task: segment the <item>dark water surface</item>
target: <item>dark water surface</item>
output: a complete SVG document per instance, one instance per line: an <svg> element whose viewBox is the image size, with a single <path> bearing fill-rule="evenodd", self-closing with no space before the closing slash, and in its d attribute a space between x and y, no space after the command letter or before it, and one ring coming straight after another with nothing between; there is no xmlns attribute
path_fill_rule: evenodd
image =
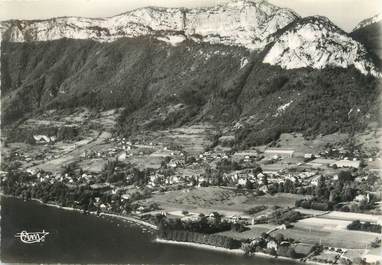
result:
<svg viewBox="0 0 382 265"><path fill-rule="evenodd" d="M84 215L77 212L69 211L43 205L36 202L26 202L14 198L2 197L1 202L1 262L56 263L128 263L143 264L238 264L269 265L291 264L295 263L272 259L267 259L248 257L220 252L181 246L156 243L152 241L156 235L143 227L133 224L111 219L98 218L94 216ZM46 231L50 233L46 238L45 242L30 244L23 243L14 236L24 230L29 232Z"/></svg>

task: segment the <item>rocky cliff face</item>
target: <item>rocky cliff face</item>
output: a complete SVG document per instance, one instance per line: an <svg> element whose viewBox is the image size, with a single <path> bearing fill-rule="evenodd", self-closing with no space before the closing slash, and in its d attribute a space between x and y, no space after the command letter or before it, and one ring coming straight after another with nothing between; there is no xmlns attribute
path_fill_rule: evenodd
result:
<svg viewBox="0 0 382 265"><path fill-rule="evenodd" d="M277 7L264 0L234 0L226 4L205 8L190 9L149 7L133 10L113 17L96 19L73 17L66 17L35 21L28 21L14 20L1 22L0 26L3 40L13 42L48 41L64 38L75 39L89 39L102 42L111 42L123 37L132 38L150 36L174 46L187 40L199 43L219 44L244 47L250 50L262 51L268 44L272 43L272 47L264 59L264 63L268 63L288 69L307 67L319 69L329 66L333 66L346 68L353 65L362 73L380 76L373 63L369 59L363 46L330 22L327 18L319 17L311 17L302 19L294 12L288 9ZM367 21L361 23L359 27L366 25L371 22Z"/></svg>
<svg viewBox="0 0 382 265"><path fill-rule="evenodd" d="M294 23L278 36L275 37L275 41L271 48L266 55L263 62L281 66L286 69L292 69L305 67L309 67L317 69L322 69L328 66L335 67L347 68L352 65L362 73L376 76L380 75L373 63L369 60L366 48L336 26L327 18L318 16L313 16L302 19Z"/></svg>
<svg viewBox="0 0 382 265"><path fill-rule="evenodd" d="M259 49L265 46L267 37L300 17L291 10L276 7L263 0L237 0L226 4L208 8L189 9L171 8L159 8L155 7L141 8L108 18L96 19L72 17L67 17L36 21L25 21L15 20L2 22L1 27L4 40L15 42L34 41L46 41L64 38L81 39L90 39L100 41L113 41L119 38L126 37L130 38L149 35L155 35L162 40L175 44L189 38L201 42L216 43L242 46L252 49Z"/></svg>

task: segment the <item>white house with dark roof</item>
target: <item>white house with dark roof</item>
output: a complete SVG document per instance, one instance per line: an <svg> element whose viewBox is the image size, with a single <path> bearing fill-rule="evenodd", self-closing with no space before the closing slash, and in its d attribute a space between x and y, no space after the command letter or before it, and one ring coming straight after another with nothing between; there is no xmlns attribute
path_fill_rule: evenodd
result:
<svg viewBox="0 0 382 265"><path fill-rule="evenodd" d="M265 155L270 156L277 156L285 158L290 158L294 156L295 150L294 149L280 148L269 148L264 151L264 153Z"/></svg>

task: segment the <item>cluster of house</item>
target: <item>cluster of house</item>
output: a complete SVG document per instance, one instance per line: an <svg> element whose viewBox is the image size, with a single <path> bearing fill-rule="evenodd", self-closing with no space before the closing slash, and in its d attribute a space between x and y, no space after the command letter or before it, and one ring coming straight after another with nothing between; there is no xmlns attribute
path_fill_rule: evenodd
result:
<svg viewBox="0 0 382 265"><path fill-rule="evenodd" d="M343 146L339 147L329 147L325 150L319 153L320 156L324 158L334 158L340 160L359 160L361 156L361 152L357 149L351 150L348 149Z"/></svg>
<svg viewBox="0 0 382 265"><path fill-rule="evenodd" d="M276 174L255 173L251 170L246 169L244 170L239 170L228 173L223 173L222 177L222 181L232 186L239 185L244 187L249 182L257 186L263 192L267 193L268 189L267 185L274 183L278 183L279 184L284 183L289 180L293 183L296 183L317 186L322 175L317 171L302 172L296 173L288 173L280 172ZM202 174L196 174L191 176L181 175L164 176L164 174L156 173L149 177L148 187L156 187L164 185L183 184L186 186L196 186L200 187L204 184L211 185L213 180ZM338 175L334 175L333 179L338 179Z"/></svg>
<svg viewBox="0 0 382 265"><path fill-rule="evenodd" d="M276 183L280 184L284 183L289 180L293 183L304 183L312 185L317 187L318 181L321 176L318 172L312 171L306 172L290 173L281 171L277 173L269 174L263 173L261 172L256 174L248 170L240 170L229 173L225 173L222 178L230 183L243 186L247 184L248 181L260 187L261 185L260 191L262 188L264 192L267 192L267 187L262 185ZM266 177L266 183L264 183Z"/></svg>
<svg viewBox="0 0 382 265"><path fill-rule="evenodd" d="M284 183L288 180L295 183L317 186L321 175L318 171L297 172L291 173L287 170L275 172L268 174L264 172L256 173L251 170L239 170L228 173L224 173L221 177L224 182L230 185L238 185L245 186L249 182L256 185L264 193L268 193L268 184L277 183ZM212 184L212 179L208 178L202 174L188 175L175 174L170 176L166 176L157 171L149 177L147 185L149 188L162 187L160 186L179 184L186 186L199 186ZM56 181L60 181L71 184L87 182L94 176L84 174L75 178L68 175L62 175L57 174L54 176L37 176L41 182L46 181L53 183ZM185 163L184 154L179 151L171 151L164 147L158 154L162 156L164 151L171 159L167 162L167 167L174 168L184 167ZM119 150L118 148L111 148L102 152L97 152L90 150L86 150L82 156L86 158L94 158L115 157ZM291 149L284 149L270 148L264 151L265 155L275 158L286 157L293 157L295 152ZM224 153L204 152L198 156L196 163L201 162L230 158L228 154ZM259 152L255 150L249 150L251 151L234 154L231 158L251 160L259 156ZM336 161L339 167L356 167L358 165L353 165L356 161L345 160L343 161ZM116 142L132 148L133 144L123 138L110 139L111 142ZM326 161L322 161L318 158L307 163L326 163L331 164L334 160ZM127 153L123 151L118 154L118 160L122 161L126 159ZM310 158L315 156L308 154ZM332 179L339 178L336 175ZM152 155L156 155L155 151ZM267 183L264 183L265 179Z"/></svg>
<svg viewBox="0 0 382 265"><path fill-rule="evenodd" d="M265 233L261 236L257 237L250 242L250 246L254 247L257 246L266 246L262 251L269 254L287 257L291 257L290 254L290 250L293 250L293 258L301 258L306 257L313 253L315 249L315 246L311 244L299 243L292 243L284 238L283 235L281 238L277 238L270 236L270 232ZM284 228L279 228L282 229Z"/></svg>
<svg viewBox="0 0 382 265"><path fill-rule="evenodd" d="M24 161L28 162L32 161L32 158L28 155L21 152L15 151L17 152L13 152L11 155L14 159L15 160Z"/></svg>
<svg viewBox="0 0 382 265"><path fill-rule="evenodd" d="M124 161L128 156L132 156L133 154L132 149L139 147L136 145L140 143L135 144L130 141L126 140L126 138L121 138L117 137L115 138L109 138L108 137L107 142L112 143L116 146L114 147L109 148L106 150L98 151L90 150L86 150L82 153L81 157L86 159L101 158L112 158L116 157L120 161ZM141 152L141 156L145 153Z"/></svg>
<svg viewBox="0 0 382 265"><path fill-rule="evenodd" d="M119 151L129 151L133 149L133 148L137 149L142 148L156 149L158 146L158 144L151 142L145 143L147 142L134 141L136 142L127 139L125 138L115 137L117 138L109 138L108 141L109 143L113 143Z"/></svg>
<svg viewBox="0 0 382 265"><path fill-rule="evenodd" d="M108 202L102 201L99 197L95 197L93 202L94 206L103 212L109 212L113 209L113 205L118 199L120 203L119 205L119 209L123 215L127 213L123 206L123 203L128 201L132 199L134 194L139 194L139 196L143 196L143 193L139 191L135 188L127 187L116 187L115 185L105 182L107 183L98 183L90 185L91 189L99 192L105 195L110 195L112 199ZM144 205L132 204L132 206L135 206L135 210L132 211L133 214L139 215L149 211L158 210L157 205L150 205L148 206ZM119 196L112 197L116 195Z"/></svg>
<svg viewBox="0 0 382 265"><path fill-rule="evenodd" d="M90 174L82 173L84 174L77 176L79 177L73 177L66 173L64 174L58 173L58 172L54 174L36 169L35 169L30 168L25 171L29 174L35 176L38 182L48 182L51 184L58 182L68 184L72 184L70 185L81 183L87 183L94 179L94 176Z"/></svg>
<svg viewBox="0 0 382 265"><path fill-rule="evenodd" d="M210 151L206 151L198 156L196 160L199 162L211 162L218 159L228 159L229 157L229 155L228 154L223 152L219 153L212 152Z"/></svg>
<svg viewBox="0 0 382 265"><path fill-rule="evenodd" d="M192 186L194 182L198 182L201 177L199 176L186 176L182 175L182 176L178 175L166 176L162 174L156 173L154 174L149 176L149 180L147 186L152 188L154 187L158 187L164 185L184 184L186 186Z"/></svg>
<svg viewBox="0 0 382 265"><path fill-rule="evenodd" d="M284 183L289 180L294 183L317 186L321 175L318 170L310 170L303 172L290 172L287 170L281 170L271 173L254 171L250 169L246 169L225 173L221 176L222 180L226 183L233 186L238 185L245 186L249 182L257 186L264 193L268 193L268 184L277 183ZM100 152L90 150L86 150L81 157L88 158L105 158L116 157L120 161L124 160L135 151L152 146L157 151L152 151L151 156L171 157L167 162L167 168L183 168L185 165L186 155L180 151L174 151L160 145L151 143L146 144L138 143L134 143L124 138L109 138L108 141L116 144L116 147L112 147L104 151ZM237 152L232 155L224 152L204 152L198 155L195 159L195 166L200 166L201 163L216 161L223 159L230 159L242 161L251 161L265 156L272 159L281 159L292 158L295 154L295 150L282 148L267 148L263 153L257 150L249 150ZM212 184L212 179L203 174L197 174L185 175L178 172L173 175L169 176L158 171L149 176L147 187L154 188L170 185L179 184L186 187L191 186L199 186ZM36 174L40 182L48 181L52 183L59 181L69 184L84 183L89 183L94 176L87 174L83 174L74 178L67 174L61 175L60 174L52 175L48 174L42 175L38 172L28 172L32 174ZM335 164L339 167L351 167L355 168L359 167L359 160L349 160L345 157L341 160L321 158L312 154L305 154L304 158L310 160L305 163L310 165L314 169L313 165L324 165L329 166ZM364 200L365 198L358 197L357 200ZM126 176L127 180L134 176ZM348 154L341 150L338 152ZM335 180L337 176L332 177Z"/></svg>
<svg viewBox="0 0 382 265"><path fill-rule="evenodd" d="M256 150L243 150L245 151L240 151L236 152L232 155L232 159L235 161L251 162L252 161L259 158L260 156L260 152Z"/></svg>
<svg viewBox="0 0 382 265"><path fill-rule="evenodd" d="M57 139L57 137L55 136L39 135L33 135L33 138L36 144L45 144L54 143Z"/></svg>

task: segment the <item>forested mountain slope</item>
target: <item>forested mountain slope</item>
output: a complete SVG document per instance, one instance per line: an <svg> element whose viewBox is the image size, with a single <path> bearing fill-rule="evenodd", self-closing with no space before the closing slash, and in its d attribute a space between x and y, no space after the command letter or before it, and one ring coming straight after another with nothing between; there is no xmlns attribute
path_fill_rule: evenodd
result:
<svg viewBox="0 0 382 265"><path fill-rule="evenodd" d="M279 132L294 131L301 131L308 134L329 133L337 130L346 131L361 129L369 122L377 119L378 107L378 79L363 75L353 67L347 68L328 68L317 70L311 68L287 69L262 63L267 49L260 53L250 51L244 48L220 45L212 45L188 41L176 46L172 46L152 38L141 37L132 39L122 39L109 43L102 43L89 40L72 40L64 39L46 42L16 43L2 42L2 118L5 125L43 110L53 108L73 108L83 106L98 110L102 110L121 107L125 108L117 129L120 133L127 134L134 133L140 130L152 130L208 121L234 130L240 142L255 144L264 143L278 136Z"/></svg>

